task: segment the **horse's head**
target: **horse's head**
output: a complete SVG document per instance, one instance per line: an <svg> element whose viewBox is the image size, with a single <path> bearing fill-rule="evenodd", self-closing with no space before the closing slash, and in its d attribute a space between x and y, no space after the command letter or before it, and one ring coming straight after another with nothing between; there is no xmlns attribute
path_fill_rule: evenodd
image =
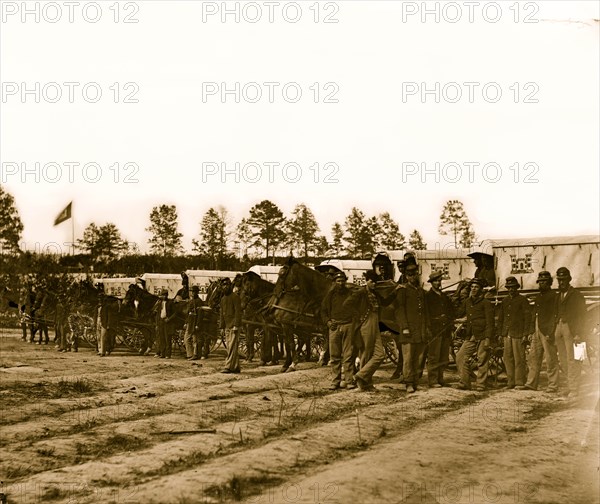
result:
<svg viewBox="0 0 600 504"><path fill-rule="evenodd" d="M206 301L209 307L214 310L218 309L221 299L224 294L224 289L223 283L219 280L210 280L207 288Z"/></svg>

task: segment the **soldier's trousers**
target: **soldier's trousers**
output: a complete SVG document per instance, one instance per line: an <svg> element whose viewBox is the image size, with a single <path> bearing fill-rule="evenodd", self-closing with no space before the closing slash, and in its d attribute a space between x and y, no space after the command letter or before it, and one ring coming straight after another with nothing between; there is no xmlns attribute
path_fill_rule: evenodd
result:
<svg viewBox="0 0 600 504"><path fill-rule="evenodd" d="M98 342L100 355L104 356L111 353L114 347L115 342L114 341L115 336L113 329L107 329L101 326L100 331L100 337Z"/></svg>
<svg viewBox="0 0 600 504"><path fill-rule="evenodd" d="M363 349L360 356L360 371L355 375L370 384L373 376L382 363L385 356L379 327L378 314L371 312L368 316L364 323L360 326L360 333L363 343Z"/></svg>
<svg viewBox="0 0 600 504"><path fill-rule="evenodd" d="M157 323L158 349L158 354L162 357L171 357L172 351L172 337L169 325L168 323L161 321Z"/></svg>
<svg viewBox="0 0 600 504"><path fill-rule="evenodd" d="M525 347L521 338L504 337L503 350L503 357L508 380L508 386L522 386L525 384L526 376L526 362Z"/></svg>
<svg viewBox="0 0 600 504"><path fill-rule="evenodd" d="M231 329L225 329L225 334L227 349L227 355L224 368L231 371L235 371L240 369L239 355L239 331Z"/></svg>
<svg viewBox="0 0 600 504"><path fill-rule="evenodd" d="M460 381L463 385L470 387L471 383L469 360L475 353L477 357L477 363L476 380L477 386L485 387L488 373L489 353L486 340L476 340L472 339L463 342L457 356L457 366L459 371Z"/></svg>
<svg viewBox="0 0 600 504"><path fill-rule="evenodd" d="M449 362L449 352L451 341L451 333L447 332L434 338L428 343L427 360L427 372L429 385L440 384L444 384L443 373Z"/></svg>
<svg viewBox="0 0 600 504"><path fill-rule="evenodd" d="M200 330L194 333L193 338L193 357L198 358L203 357L208 358L210 351L211 341L210 336L211 335L204 331Z"/></svg>
<svg viewBox="0 0 600 504"><path fill-rule="evenodd" d="M425 343L402 343L403 369L403 383L407 385L412 385L416 387L420 377L422 360L426 345Z"/></svg>
<svg viewBox="0 0 600 504"><path fill-rule="evenodd" d="M344 379L347 383L351 383L354 375L354 366L352 361L353 349L352 338L354 325L351 323L339 324L336 329L329 331L329 345L330 359L329 363L331 367L332 372L331 376L333 384L339 385L341 381L342 369L343 367Z"/></svg>
<svg viewBox="0 0 600 504"><path fill-rule="evenodd" d="M533 335L528 361L529 365L529 371L526 385L534 389L538 388L540 372L544 357L546 362L548 381L548 390L555 392L558 390L558 382L559 374L557 356L557 348L553 341L547 336L541 333L538 328Z"/></svg>
<svg viewBox="0 0 600 504"><path fill-rule="evenodd" d="M184 336L184 344L186 352L186 358L190 358L194 357L194 338L195 328L189 321L186 325Z"/></svg>
<svg viewBox="0 0 600 504"><path fill-rule="evenodd" d="M581 371L581 362L574 360L574 339L569 327L566 323L559 321L555 333L555 340L558 352L558 358L563 375L566 379L567 384L567 388L570 392L577 393L579 386L579 379Z"/></svg>

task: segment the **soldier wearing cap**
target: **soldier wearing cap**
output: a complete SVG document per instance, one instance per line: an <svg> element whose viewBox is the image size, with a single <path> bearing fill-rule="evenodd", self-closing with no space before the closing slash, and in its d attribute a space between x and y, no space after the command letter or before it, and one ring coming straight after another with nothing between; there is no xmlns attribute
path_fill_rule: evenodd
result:
<svg viewBox="0 0 600 504"><path fill-rule="evenodd" d="M153 308L155 315L156 333L158 337L158 351L155 357L160 358L165 358L170 359L172 352L172 322L176 314L173 304L173 301L168 299L168 289L162 289L158 300Z"/></svg>
<svg viewBox="0 0 600 504"><path fill-rule="evenodd" d="M239 329L241 325L241 318L242 314L240 297L237 293L233 291L233 285L229 278L225 278L221 281L224 294L220 302L220 328L225 337L227 349L227 355L224 367L221 372L226 373L240 373L239 350Z"/></svg>
<svg viewBox="0 0 600 504"><path fill-rule="evenodd" d="M417 264L409 262L406 267L405 272L407 283L399 290L396 313L400 330L399 340L402 348L403 368L403 376L402 385L410 393L415 392L422 368L426 346L431 334L427 306L425 300L425 292L421 286L418 268Z"/></svg>
<svg viewBox="0 0 600 504"><path fill-rule="evenodd" d="M461 381L454 387L463 390L471 390L470 366L468 362L470 357L477 354L476 390L483 392L486 388L486 381L488 373L489 353L494 332L494 309L492 305L484 296L483 288L486 281L476 278L471 281L469 297L465 301L461 310L466 316L466 338L457 355L457 365Z"/></svg>
<svg viewBox="0 0 600 504"><path fill-rule="evenodd" d="M582 294L570 285L571 278L570 271L565 267L559 267L556 274L559 288L557 303L557 324L555 332L555 340L557 347L560 367L565 376L567 383L567 396L576 397L578 393L581 362L574 360L574 344L579 343L583 337L583 325L586 312L585 300Z"/></svg>
<svg viewBox="0 0 600 504"><path fill-rule="evenodd" d="M338 388L355 388L354 379L354 368L352 359L353 353L353 340L354 328L352 311L344 304L351 292L346 283L348 277L342 272L338 272L334 278L334 284L324 297L321 306L321 316L328 329L328 334L331 372L331 380L330 389L334 390ZM342 370L344 375L342 381Z"/></svg>
<svg viewBox="0 0 600 504"><path fill-rule="evenodd" d="M430 388L440 387L445 385L443 376L444 370L447 366L449 361L449 353L452 336L453 323L455 318L454 311L454 305L450 299L441 289L443 275L443 271L435 271L430 274L428 281L431 285L431 289L425 293L425 300L430 321L431 333L431 340L429 341L427 353L427 367L428 383Z"/></svg>
<svg viewBox="0 0 600 504"><path fill-rule="evenodd" d="M197 360L200 358L199 353L198 339L200 330L202 314L202 307L204 304L199 297L199 285L194 285L191 289L191 297L188 303L184 341L186 352L186 358L189 360Z"/></svg>
<svg viewBox="0 0 600 504"><path fill-rule="evenodd" d="M557 304L558 294L550 289L553 279L549 271L541 271L538 275L539 292L535 299L532 311L530 330L531 334L531 346L528 357L529 371L525 388L531 390L537 390L542 362L545 356L548 381L547 392L554 393L558 392L558 382L559 374L557 356L557 349L555 344L554 337L557 321Z"/></svg>
<svg viewBox="0 0 600 504"><path fill-rule="evenodd" d="M390 304L396 299L396 293L399 286L385 298L375 291L377 275L373 270L365 271L366 286L351 294L344 303L344 308L353 313L355 326L360 333L363 346L360 355L360 371L354 375L354 382L361 391L373 390L372 377L383 361L385 356L379 328L380 307Z"/></svg>
<svg viewBox="0 0 600 504"><path fill-rule="evenodd" d="M531 317L528 299L518 293L519 283L515 277L510 276L506 278L505 284L508 294L503 300L500 306L498 321L498 337L503 339L504 352L503 357L506 369L508 381L506 388L511 389L515 388L520 389L524 388L526 377L526 363L525 346L527 335L529 334Z"/></svg>

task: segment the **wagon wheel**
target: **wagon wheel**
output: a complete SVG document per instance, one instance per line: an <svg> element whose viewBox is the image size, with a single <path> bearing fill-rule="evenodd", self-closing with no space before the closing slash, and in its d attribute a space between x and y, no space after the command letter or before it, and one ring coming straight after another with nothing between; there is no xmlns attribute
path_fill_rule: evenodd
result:
<svg viewBox="0 0 600 504"><path fill-rule="evenodd" d="M117 335L123 344L128 347L139 352L145 344L146 338L144 332L140 329L136 327L130 326L124 325L126 326L121 326Z"/></svg>
<svg viewBox="0 0 600 504"><path fill-rule="evenodd" d="M245 325L242 325L238 332L238 351L240 359L246 359L248 354L247 342L246 335Z"/></svg>
<svg viewBox="0 0 600 504"><path fill-rule="evenodd" d="M75 339L82 339L95 348L97 344L97 336L94 325L93 317L77 312L69 315L68 318L68 322L71 334L71 342L75 341Z"/></svg>
<svg viewBox="0 0 600 504"><path fill-rule="evenodd" d="M184 337L185 339L186 326L184 325L183 327L175 331L176 332L172 335L173 339L172 343L177 346L178 349L185 352L185 342Z"/></svg>
<svg viewBox="0 0 600 504"><path fill-rule="evenodd" d="M505 372L505 367L503 359L503 350L502 346L492 349L488 364L488 378L494 381L497 386L499 379L500 375Z"/></svg>
<svg viewBox="0 0 600 504"><path fill-rule="evenodd" d="M320 333L315 333L313 341L312 346L317 353L320 360L325 353L328 342L327 338L324 334Z"/></svg>
<svg viewBox="0 0 600 504"><path fill-rule="evenodd" d="M384 350L387 357L392 363L397 364L398 362L399 354L396 342L394 336L394 334L388 331L386 331L381 333Z"/></svg>
<svg viewBox="0 0 600 504"><path fill-rule="evenodd" d="M242 358L246 358L250 355L255 356L260 354L263 340L265 332L263 327L255 324L243 324L240 333L239 347ZM247 329L254 330L253 337L253 344L251 349L249 344L247 332Z"/></svg>
<svg viewBox="0 0 600 504"><path fill-rule="evenodd" d="M256 326L255 328L254 339L254 354L256 355L260 355L265 335L265 328L262 326Z"/></svg>

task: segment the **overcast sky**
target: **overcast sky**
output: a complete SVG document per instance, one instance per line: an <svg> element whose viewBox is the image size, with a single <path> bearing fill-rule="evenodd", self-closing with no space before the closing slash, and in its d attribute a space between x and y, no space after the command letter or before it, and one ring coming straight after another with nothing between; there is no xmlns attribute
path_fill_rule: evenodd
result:
<svg viewBox="0 0 600 504"><path fill-rule="evenodd" d="M149 214L155 204L176 204L187 251L199 231L199 221L210 206L225 205L235 224L259 201L269 198L288 215L297 203L309 205L327 237L334 221L342 222L355 205L369 216L388 210L406 236L416 227L430 245L449 239L437 236L440 211L449 198L463 201L479 239L596 234L599 227L599 63L598 2L532 2L519 4L482 2L471 11L465 2L427 2L427 8L440 11L422 18L421 2L384 1L292 2L227 2L228 7L239 12L222 18L221 2L147 1L98 3L100 10L84 1L70 13L64 2L26 2L34 13L23 16L20 2L2 2L0 77L2 84L0 157L2 164L1 183L14 196L25 227L23 238L27 249L71 240L71 223L53 227L54 217L72 200L77 239L87 224L114 222L125 237L147 251ZM233 92L222 97L223 84L232 91L239 82L239 104ZM39 82L39 104L35 92L23 95L24 87L33 91ZM93 104L98 89L103 95Z"/></svg>

